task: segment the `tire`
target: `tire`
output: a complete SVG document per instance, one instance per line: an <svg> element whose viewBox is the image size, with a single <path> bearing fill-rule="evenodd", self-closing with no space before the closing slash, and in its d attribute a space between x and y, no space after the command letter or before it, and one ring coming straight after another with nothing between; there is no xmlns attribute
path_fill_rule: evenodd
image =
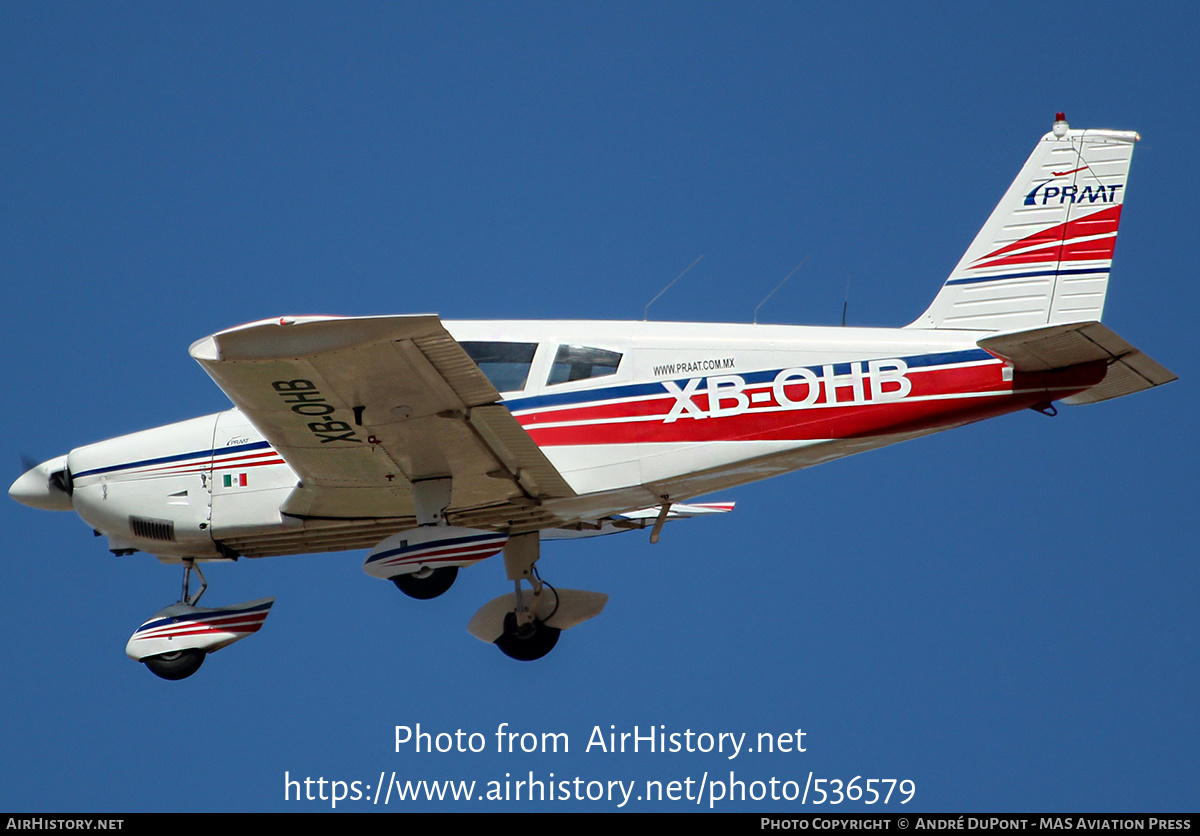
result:
<svg viewBox="0 0 1200 836"><path fill-rule="evenodd" d="M446 592L453 584L457 576L459 567L455 566L434 568L426 577L419 577L415 574L408 574L396 576L391 579L400 591L412 598L420 600L427 600L435 598Z"/></svg>
<svg viewBox="0 0 1200 836"><path fill-rule="evenodd" d="M196 649L188 649L145 658L141 660L153 674L161 678L172 681L185 679L195 673L201 666L206 655L203 651Z"/></svg>
<svg viewBox="0 0 1200 836"><path fill-rule="evenodd" d="M540 621L535 620L532 624L522 629L517 628L515 613L507 613L504 622L504 632L495 641L496 646L508 657L521 661L534 661L547 655L555 646L562 631L558 628L551 627Z"/></svg>

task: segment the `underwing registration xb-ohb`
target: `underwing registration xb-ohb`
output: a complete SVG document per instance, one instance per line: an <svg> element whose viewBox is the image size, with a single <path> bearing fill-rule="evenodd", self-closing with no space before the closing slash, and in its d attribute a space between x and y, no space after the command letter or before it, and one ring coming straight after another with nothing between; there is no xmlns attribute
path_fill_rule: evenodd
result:
<svg viewBox="0 0 1200 836"><path fill-rule="evenodd" d="M1176 377L1100 323L1136 132L1070 129L1060 113L930 305L914 323L897 329L643 322L551 321L442 322L437 315L281 317L232 328L195 342L189 351L234 404L226 411L85 446L29 469L9 488L12 498L39 509L73 510L119 554L146 552L183 567L183 595L133 632L125 652L167 680L189 677L211 653L261 629L274 598L215 608L201 606L203 562L367 548L364 571L421 600L449 589L460 569L501 553L513 591L486 603L467 624L471 634L521 661L544 657L565 631L602 612L607 595L553 587L537 572L541 541L649 529L654 542L667 522L731 511L733 504L695 498L826 461L1030 407L1052 413L1056 403L1090 404L1168 383Z"/></svg>

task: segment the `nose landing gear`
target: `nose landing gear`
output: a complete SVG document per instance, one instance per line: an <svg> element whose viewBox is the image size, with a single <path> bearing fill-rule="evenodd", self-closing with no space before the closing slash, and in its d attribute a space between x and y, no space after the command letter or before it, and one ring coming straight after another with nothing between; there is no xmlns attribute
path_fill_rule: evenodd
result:
<svg viewBox="0 0 1200 836"><path fill-rule="evenodd" d="M220 608L201 608L196 605L208 586L203 575L192 559L186 559L181 600L158 612L134 631L126 646L126 654L136 661L143 662L152 673L166 680L181 680L194 674L201 666L206 655L229 645L261 629L275 598L268 598ZM193 595L189 592L190 578L193 570L200 579L201 589Z"/></svg>

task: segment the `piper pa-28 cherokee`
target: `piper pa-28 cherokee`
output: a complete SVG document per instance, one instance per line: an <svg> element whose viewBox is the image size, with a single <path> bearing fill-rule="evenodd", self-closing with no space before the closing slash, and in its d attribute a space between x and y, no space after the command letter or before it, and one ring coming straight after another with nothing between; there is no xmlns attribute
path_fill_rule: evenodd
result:
<svg viewBox="0 0 1200 836"><path fill-rule="evenodd" d="M370 317L284 317L231 328L192 344L190 353L236 405L231 410L78 448L29 470L9 488L14 499L37 508L76 511L120 555L142 550L184 567L183 596L133 632L125 652L165 679L182 679L197 670L205 656L260 629L273 598L213 609L196 606L206 586L198 562L369 548L363 569L417 599L445 593L461 568L500 553L515 591L485 604L468 623L469 632L519 660L539 659L553 648L561 632L601 612L607 595L552 587L536 571L541 541L651 528L654 543L666 521L728 511L733 503L688 503L701 495L1017 410L1097 402L1167 383L1176 377L1100 323L1136 132L1070 129L1060 113L925 313L902 329L588 321L442 322L435 314ZM192 572L203 585L191 593Z"/></svg>

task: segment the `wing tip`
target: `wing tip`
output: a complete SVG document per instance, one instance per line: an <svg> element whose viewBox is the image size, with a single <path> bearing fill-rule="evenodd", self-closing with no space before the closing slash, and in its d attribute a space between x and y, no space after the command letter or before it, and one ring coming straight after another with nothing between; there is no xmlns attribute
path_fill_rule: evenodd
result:
<svg viewBox="0 0 1200 836"><path fill-rule="evenodd" d="M201 362L208 361L216 361L220 359L215 336L209 336L196 341L189 348L189 355L194 359Z"/></svg>

